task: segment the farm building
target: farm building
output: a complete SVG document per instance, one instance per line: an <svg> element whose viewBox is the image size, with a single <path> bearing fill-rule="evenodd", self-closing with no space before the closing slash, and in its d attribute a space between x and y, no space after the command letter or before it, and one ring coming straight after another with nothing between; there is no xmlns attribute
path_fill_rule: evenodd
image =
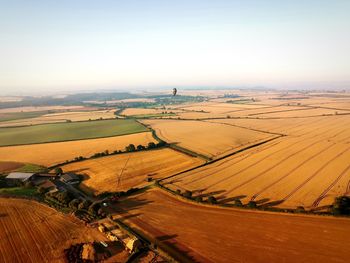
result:
<svg viewBox="0 0 350 263"><path fill-rule="evenodd" d="M131 253L135 252L135 250L141 246L141 244L140 240L136 237L129 233L124 233L126 232L121 229L120 229L118 225L109 221L103 221L105 222L99 224L98 228L101 232L105 233L108 239L114 242L116 241L120 241L128 252Z"/></svg>
<svg viewBox="0 0 350 263"><path fill-rule="evenodd" d="M10 185L15 185L19 183L23 183L33 179L35 177L35 173L31 173L17 172L11 172L6 178L7 183Z"/></svg>
<svg viewBox="0 0 350 263"><path fill-rule="evenodd" d="M55 183L49 180L48 180L44 181L44 182L40 184L40 188L41 187L47 191L54 191L58 190L58 189Z"/></svg>
<svg viewBox="0 0 350 263"><path fill-rule="evenodd" d="M78 175L71 173L66 173L61 176L61 180L65 183L71 184L75 184L80 182L80 179Z"/></svg>

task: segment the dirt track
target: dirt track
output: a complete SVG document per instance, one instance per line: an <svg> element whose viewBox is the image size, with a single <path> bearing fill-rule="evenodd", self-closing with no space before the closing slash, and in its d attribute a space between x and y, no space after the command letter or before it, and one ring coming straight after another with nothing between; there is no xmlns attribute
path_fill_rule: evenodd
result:
<svg viewBox="0 0 350 263"><path fill-rule="evenodd" d="M158 189L153 189L130 198L120 204L124 212L118 215L121 219L142 231L150 238L167 245L173 249L177 249L178 255L202 262L331 262L347 262L350 257L350 250L348 246L350 239L350 219L310 216L269 213L254 211L228 209L203 206L182 201Z"/></svg>

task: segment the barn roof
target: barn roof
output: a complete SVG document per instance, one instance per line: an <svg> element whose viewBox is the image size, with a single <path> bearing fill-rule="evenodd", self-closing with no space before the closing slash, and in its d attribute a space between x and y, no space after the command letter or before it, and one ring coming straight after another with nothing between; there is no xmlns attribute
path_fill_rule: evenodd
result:
<svg viewBox="0 0 350 263"><path fill-rule="evenodd" d="M68 181L79 180L79 176L75 175L77 174L70 173L66 173L62 175L61 178L66 181Z"/></svg>
<svg viewBox="0 0 350 263"><path fill-rule="evenodd" d="M35 173L31 173L17 172L13 172L11 173L5 178L10 179L27 180L32 177Z"/></svg>

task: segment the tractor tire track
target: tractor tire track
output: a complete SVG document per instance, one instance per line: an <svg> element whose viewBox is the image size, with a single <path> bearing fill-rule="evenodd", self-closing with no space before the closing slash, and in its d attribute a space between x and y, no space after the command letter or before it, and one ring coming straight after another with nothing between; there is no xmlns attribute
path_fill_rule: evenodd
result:
<svg viewBox="0 0 350 263"><path fill-rule="evenodd" d="M349 147L335 156L331 159L329 160L325 163L310 176L303 182L298 186L282 199L284 201L288 200L291 196L292 196L303 187L310 181L315 177L332 162L338 158L342 155L349 150L350 150L350 147Z"/></svg>
<svg viewBox="0 0 350 263"><path fill-rule="evenodd" d="M350 169L350 165L348 165L340 174L329 186L325 189L317 199L313 202L312 207L312 208L316 208L322 200L322 199L326 197L327 194L334 186Z"/></svg>
<svg viewBox="0 0 350 263"><path fill-rule="evenodd" d="M312 143L295 152L291 154L279 161L275 164L264 170L253 177L228 190L225 194L229 194L243 186L262 176L268 172L269 171L277 167L283 163L284 162L306 150L310 147L311 147L322 141L323 141L323 139ZM270 157L271 156L268 156L262 159L263 160Z"/></svg>
<svg viewBox="0 0 350 263"><path fill-rule="evenodd" d="M267 190L281 181L289 176L294 172L313 159L329 149L335 145L336 144L333 144L329 145L320 151L319 151L315 154L311 156L295 167L286 174L281 177L277 180L271 183L265 187L255 194L253 196L251 199L251 201L253 201L260 195Z"/></svg>

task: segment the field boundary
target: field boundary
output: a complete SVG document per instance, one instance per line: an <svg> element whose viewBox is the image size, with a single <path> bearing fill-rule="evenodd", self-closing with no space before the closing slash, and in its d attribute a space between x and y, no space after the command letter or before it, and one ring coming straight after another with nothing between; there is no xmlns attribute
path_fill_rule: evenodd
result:
<svg viewBox="0 0 350 263"><path fill-rule="evenodd" d="M222 160L226 158L237 154L247 150L264 144L282 137L284 137L284 135L280 135L263 141L261 141L255 144L251 145L245 147L230 153L224 156L222 156L216 159L213 159L205 163L195 167L190 168L186 170L167 177L161 179L159 182L169 179L184 173L189 172L194 170L208 165Z"/></svg>

